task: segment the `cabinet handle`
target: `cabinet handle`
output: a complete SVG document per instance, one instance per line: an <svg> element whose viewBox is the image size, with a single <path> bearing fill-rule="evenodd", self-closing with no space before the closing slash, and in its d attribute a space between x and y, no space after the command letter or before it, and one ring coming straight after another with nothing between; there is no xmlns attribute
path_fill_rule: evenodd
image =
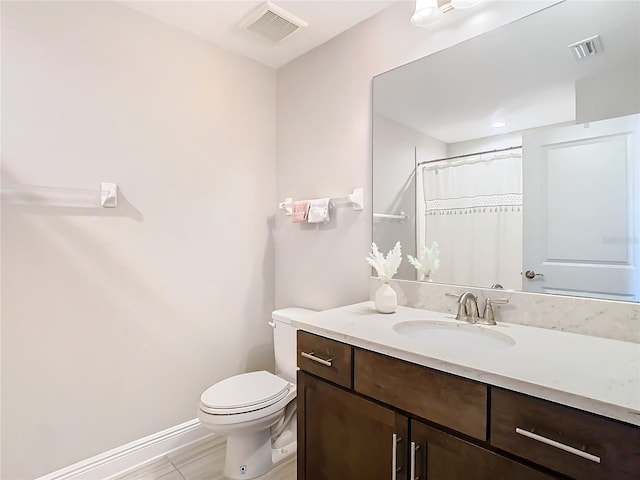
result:
<svg viewBox="0 0 640 480"><path fill-rule="evenodd" d="M325 366L331 367L332 365L332 359L325 360L315 356L315 352L311 352L309 353L305 352L301 352L301 356L321 364Z"/></svg>
<svg viewBox="0 0 640 480"><path fill-rule="evenodd" d="M410 455L410 473L409 480L419 480L419 478L416 474L416 452L420 447L415 442L411 442Z"/></svg>
<svg viewBox="0 0 640 480"><path fill-rule="evenodd" d="M391 475L392 480L397 480L397 474L402 468L397 466L397 447L398 443L402 441L402 438L397 436L398 435L394 433L392 436L392 477Z"/></svg>
<svg viewBox="0 0 640 480"><path fill-rule="evenodd" d="M567 445L545 437L529 431L516 427L515 432L526 437L540 442L584 458L596 463L600 463L601 461L600 457L590 454L586 452Z"/></svg>

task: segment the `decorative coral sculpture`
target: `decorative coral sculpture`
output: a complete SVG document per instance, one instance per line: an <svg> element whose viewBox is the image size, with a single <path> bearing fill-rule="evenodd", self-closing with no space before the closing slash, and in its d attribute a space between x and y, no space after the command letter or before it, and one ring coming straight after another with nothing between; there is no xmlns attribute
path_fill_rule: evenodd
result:
<svg viewBox="0 0 640 480"><path fill-rule="evenodd" d="M389 251L386 257L380 252L375 242L372 245L372 250L366 258L367 262L375 269L379 277L385 284L389 282L394 275L396 274L402 260L402 255L400 242L396 243L393 249Z"/></svg>
<svg viewBox="0 0 640 480"><path fill-rule="evenodd" d="M431 247L423 246L418 260L410 255L407 255L408 262L415 267L419 274L419 280L429 279L434 272L438 269L440 265L439 256L440 252L438 243L434 241Z"/></svg>

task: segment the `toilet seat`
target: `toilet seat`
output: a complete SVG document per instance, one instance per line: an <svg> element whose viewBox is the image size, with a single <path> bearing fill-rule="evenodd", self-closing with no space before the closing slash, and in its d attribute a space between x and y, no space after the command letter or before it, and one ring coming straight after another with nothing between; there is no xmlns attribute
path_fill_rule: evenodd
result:
<svg viewBox="0 0 640 480"><path fill-rule="evenodd" d="M277 376L265 371L257 371L234 376L217 383L205 391L201 396L200 409L204 412L214 415L236 415L262 409L278 403L288 395L292 386L289 382Z"/></svg>

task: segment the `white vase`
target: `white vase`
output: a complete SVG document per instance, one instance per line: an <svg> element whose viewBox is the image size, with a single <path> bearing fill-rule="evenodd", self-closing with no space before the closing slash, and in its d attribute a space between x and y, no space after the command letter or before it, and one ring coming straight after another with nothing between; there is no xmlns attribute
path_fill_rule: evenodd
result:
<svg viewBox="0 0 640 480"><path fill-rule="evenodd" d="M397 306L397 294L393 289L388 283L384 283L377 291L375 295L375 306L378 312L383 313L395 313Z"/></svg>

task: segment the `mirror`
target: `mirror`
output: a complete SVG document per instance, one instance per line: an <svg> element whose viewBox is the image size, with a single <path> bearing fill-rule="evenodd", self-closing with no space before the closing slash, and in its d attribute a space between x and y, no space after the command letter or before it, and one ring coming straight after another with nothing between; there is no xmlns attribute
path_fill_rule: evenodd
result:
<svg viewBox="0 0 640 480"><path fill-rule="evenodd" d="M623 1L563 2L500 28L375 77L373 83L373 240L384 253L400 240L405 258L395 278L589 297L640 302L640 235L640 3ZM437 241L439 268L426 279L406 260L406 253L419 258L424 247L431 247Z"/></svg>

